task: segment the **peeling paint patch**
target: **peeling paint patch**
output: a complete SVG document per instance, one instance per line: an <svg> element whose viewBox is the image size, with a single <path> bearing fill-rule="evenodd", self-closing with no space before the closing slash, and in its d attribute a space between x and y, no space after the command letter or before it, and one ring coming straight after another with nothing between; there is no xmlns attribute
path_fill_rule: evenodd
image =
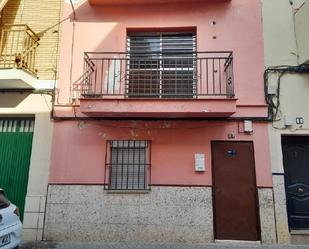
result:
<svg viewBox="0 0 309 249"><path fill-rule="evenodd" d="M83 129L85 129L89 127L89 124L85 124L87 123L84 121L80 121L78 124L78 128L82 130Z"/></svg>
<svg viewBox="0 0 309 249"><path fill-rule="evenodd" d="M139 136L134 130L130 130L130 134L133 138L137 138Z"/></svg>
<svg viewBox="0 0 309 249"><path fill-rule="evenodd" d="M168 121L164 121L163 126L163 128L170 128L171 127L171 123Z"/></svg>
<svg viewBox="0 0 309 249"><path fill-rule="evenodd" d="M99 132L98 134L102 139L106 139L107 138L107 134L104 132Z"/></svg>
<svg viewBox="0 0 309 249"><path fill-rule="evenodd" d="M133 127L137 127L138 123L138 122L134 120L132 121L131 122L131 126Z"/></svg>

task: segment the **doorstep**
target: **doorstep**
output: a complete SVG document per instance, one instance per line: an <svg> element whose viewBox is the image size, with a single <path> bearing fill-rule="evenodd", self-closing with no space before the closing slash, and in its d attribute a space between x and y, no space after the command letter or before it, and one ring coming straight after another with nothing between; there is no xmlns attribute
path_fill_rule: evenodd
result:
<svg viewBox="0 0 309 249"><path fill-rule="evenodd" d="M222 244L246 244L257 245L261 244L261 241L252 241L236 240L215 240L215 243Z"/></svg>

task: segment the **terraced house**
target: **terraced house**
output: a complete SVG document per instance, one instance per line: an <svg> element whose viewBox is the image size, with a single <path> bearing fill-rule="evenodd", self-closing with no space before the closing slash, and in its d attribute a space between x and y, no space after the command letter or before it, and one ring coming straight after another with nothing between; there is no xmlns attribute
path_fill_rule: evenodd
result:
<svg viewBox="0 0 309 249"><path fill-rule="evenodd" d="M269 125L269 132L271 159L273 177L277 236L279 243L303 243L308 244L309 240L308 234L309 226L309 150L308 123L309 115L308 106L309 82L309 34L308 30L309 20L309 1L278 1L264 0L263 5L264 35L265 41L265 63L266 67L265 78L267 93L266 97L270 107L270 117L272 121ZM274 9L278 10L276 15L272 14Z"/></svg>
<svg viewBox="0 0 309 249"><path fill-rule="evenodd" d="M49 171L52 131L52 124L49 113L52 109L52 95L57 75L57 63L59 32L58 24L63 0L0 0L0 7L1 14L0 21L0 188L3 188L10 199L19 206L24 226L23 239L42 239L43 224Z"/></svg>
<svg viewBox="0 0 309 249"><path fill-rule="evenodd" d="M62 17L62 34L60 48L58 91L53 111L54 127L48 193L44 231L44 238L50 240L184 242L202 243L217 240L231 240L260 241L264 243L276 243L276 233L273 203L273 188L269 150L268 127L268 110L264 93L264 57L261 0L79 0L65 2Z"/></svg>

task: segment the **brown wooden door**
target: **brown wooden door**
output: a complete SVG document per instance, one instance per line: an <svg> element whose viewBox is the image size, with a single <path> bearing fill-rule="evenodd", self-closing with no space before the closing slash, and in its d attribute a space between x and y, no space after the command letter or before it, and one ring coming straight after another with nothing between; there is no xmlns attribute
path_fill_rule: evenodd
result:
<svg viewBox="0 0 309 249"><path fill-rule="evenodd" d="M254 152L252 142L212 142L213 171L213 188L214 210L214 219L215 239L220 240L234 240L255 241L260 240L260 232L259 219L255 173Z"/></svg>

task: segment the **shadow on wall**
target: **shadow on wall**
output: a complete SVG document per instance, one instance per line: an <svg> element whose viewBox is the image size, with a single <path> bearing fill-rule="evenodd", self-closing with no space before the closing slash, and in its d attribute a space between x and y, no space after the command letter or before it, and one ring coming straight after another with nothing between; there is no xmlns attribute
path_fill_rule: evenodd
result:
<svg viewBox="0 0 309 249"><path fill-rule="evenodd" d="M19 10L23 0L9 0L2 11L1 16L1 25L4 24L9 24L20 23L18 19L17 18L18 10ZM23 3L24 5L24 2Z"/></svg>
<svg viewBox="0 0 309 249"><path fill-rule="evenodd" d="M15 108L22 102L31 94L29 93L0 93L0 108Z"/></svg>
<svg viewBox="0 0 309 249"><path fill-rule="evenodd" d="M187 20L183 17L188 13L195 13L201 19L208 13L213 18L218 18L228 12L231 2L229 1L218 2L214 1L191 3L185 3L150 4L138 4L114 6L93 6L88 3L88 1L86 1L75 9L76 17L76 23L92 23L108 25L114 24L114 26L95 49L90 52L109 52L114 51L113 47L125 43L123 39L126 35L126 28L156 28L165 27L164 17L168 17L174 15L173 22L178 27L188 27L188 22L190 27L192 27L192 21ZM119 52L124 52L126 48L123 46L117 46L122 48L122 51L116 51ZM97 30L98 34L105 31ZM70 16L72 22L73 19L73 13ZM197 26L196 22L193 26ZM152 25L148 26L150 22Z"/></svg>
<svg viewBox="0 0 309 249"><path fill-rule="evenodd" d="M142 28L149 28L149 30L168 28L190 28L199 26L197 31L199 34L198 43L201 45L198 50L222 50L222 47L230 48L230 44L223 39L227 45L220 46L217 40L212 40L211 21L217 19L221 18L228 14L232 5L230 1L225 1L219 2L215 1L211 1L195 3L181 3L173 4L169 3L165 4L139 4L112 6L91 6L87 0L83 0L80 4L75 6L75 10L76 18L74 27L73 22L74 16L72 12L69 16L72 25L75 29L74 40L74 49L72 62L66 59L66 63L73 63L72 72L72 89L78 91L80 86L80 82L84 75L83 60L83 52L126 52L126 41L127 29ZM208 22L208 25L204 25L204 22ZM223 24L219 28L224 29ZM67 5L68 10L72 7ZM68 78L63 81L68 81Z"/></svg>
<svg viewBox="0 0 309 249"><path fill-rule="evenodd" d="M199 12L199 14L203 15L207 12L211 13L212 16L218 13L224 14L225 11L229 11L227 7L231 5L231 1L223 2L210 1L206 2L188 3L180 3L174 4L170 3L162 4L148 4L116 5L110 5L106 6L102 5L91 5L86 1L75 9L76 17L78 22L107 22L128 23L132 22L143 24L141 21L147 20L147 21L152 19L162 23L162 20L158 20L158 16L156 14L160 14L168 15L176 13L179 17L179 21L183 19L181 14L184 14L192 12ZM73 12L70 17L73 19ZM182 21L186 22L189 20L184 20Z"/></svg>
<svg viewBox="0 0 309 249"><path fill-rule="evenodd" d="M2 53L4 48L7 41L2 36L3 25L6 24L12 24L17 23L17 15L19 8L21 4L21 0L12 0L8 1L1 13L0 20L0 47L0 53Z"/></svg>
<svg viewBox="0 0 309 249"><path fill-rule="evenodd" d="M202 34L200 39L211 39L212 35L209 27L211 19L216 19L226 15L232 6L230 1L225 1L221 2L211 1L195 3L159 4L146 4L111 6L91 6L88 1L84 0L85 1L75 8L76 19L75 34L75 44L78 39L78 46L80 50L75 50L74 55L74 66L73 73L78 72L79 76L74 76L73 82L77 80L83 70L83 66L79 61L83 56L83 52L126 52L126 36L127 28L166 28L166 25L183 28L188 27L198 26L197 20L205 20L209 21L209 25L202 31L197 31ZM187 19L188 13L192 16L196 17L196 21ZM73 22L73 12L70 16L70 22ZM208 46L215 50L212 45L208 41ZM204 49L207 45L200 46ZM164 20L165 16L168 20Z"/></svg>

